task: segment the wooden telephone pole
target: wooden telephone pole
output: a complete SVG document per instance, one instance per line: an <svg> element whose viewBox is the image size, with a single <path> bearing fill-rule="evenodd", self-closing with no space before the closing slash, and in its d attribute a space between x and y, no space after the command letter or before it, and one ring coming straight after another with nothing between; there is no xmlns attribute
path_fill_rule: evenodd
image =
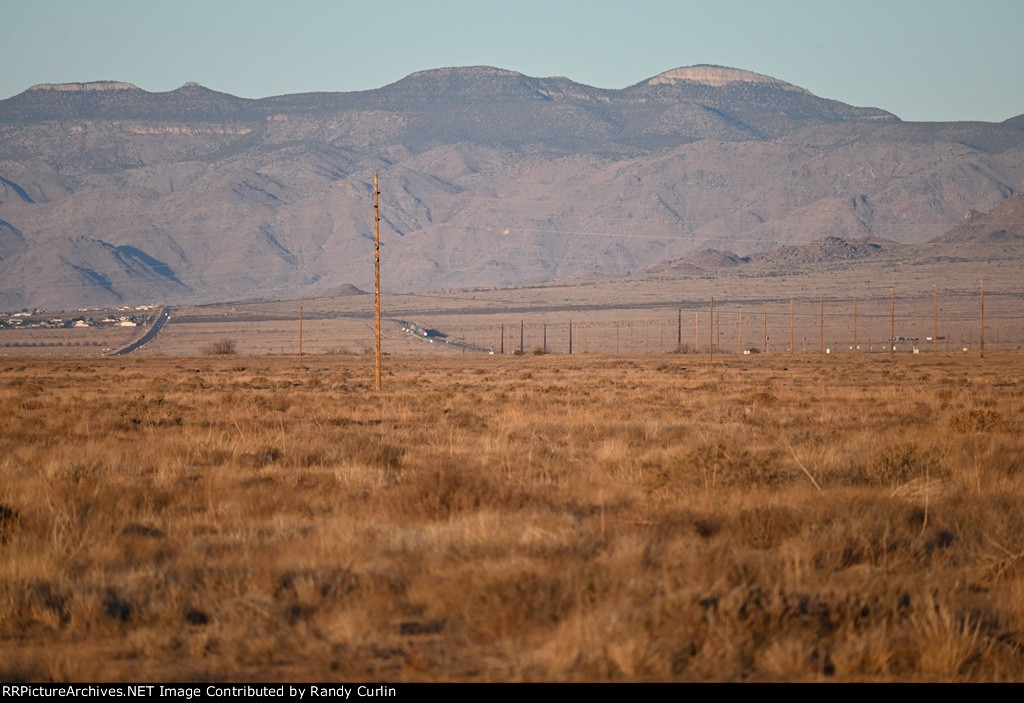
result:
<svg viewBox="0 0 1024 703"><path fill-rule="evenodd" d="M890 314L891 325L890 351L895 353L896 349L895 322L895 295L894 288L891 288L891 316Z"/></svg>
<svg viewBox="0 0 1024 703"><path fill-rule="evenodd" d="M710 306L709 349L709 363L713 363L714 345L714 298L712 297L710 301Z"/></svg>
<svg viewBox="0 0 1024 703"><path fill-rule="evenodd" d="M824 353L825 350L824 345L824 297L825 296L821 295L820 312L820 325L819 348L819 353Z"/></svg>
<svg viewBox="0 0 1024 703"><path fill-rule="evenodd" d="M985 339L985 327L984 304L984 282L981 278L980 283L981 326L980 331L980 357L984 359Z"/></svg>
<svg viewBox="0 0 1024 703"><path fill-rule="evenodd" d="M379 213L379 194L378 173L374 172L374 230L375 252L375 389L380 392L382 388L381 330L381 301L380 278L380 252Z"/></svg>
<svg viewBox="0 0 1024 703"><path fill-rule="evenodd" d="M302 357L303 355L303 307L300 303L299 328L299 356Z"/></svg>
<svg viewBox="0 0 1024 703"><path fill-rule="evenodd" d="M768 349L767 317L767 307L765 302L763 305L763 345L762 352L767 353Z"/></svg>
<svg viewBox="0 0 1024 703"><path fill-rule="evenodd" d="M738 348L738 352L741 356L743 353L743 320L742 309L738 313L738 318L739 326L738 335L739 341Z"/></svg>
<svg viewBox="0 0 1024 703"><path fill-rule="evenodd" d="M795 353L795 346L794 323L794 300L795 299L791 298L790 313L790 354Z"/></svg>

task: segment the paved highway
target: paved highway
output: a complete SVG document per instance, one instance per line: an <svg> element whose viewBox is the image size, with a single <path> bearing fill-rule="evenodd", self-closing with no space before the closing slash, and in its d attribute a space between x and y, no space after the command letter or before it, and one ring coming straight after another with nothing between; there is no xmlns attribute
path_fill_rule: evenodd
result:
<svg viewBox="0 0 1024 703"><path fill-rule="evenodd" d="M152 326L141 338L130 344L109 355L114 356L118 356L130 354L154 339L159 333L169 319L171 311L171 307L166 306Z"/></svg>

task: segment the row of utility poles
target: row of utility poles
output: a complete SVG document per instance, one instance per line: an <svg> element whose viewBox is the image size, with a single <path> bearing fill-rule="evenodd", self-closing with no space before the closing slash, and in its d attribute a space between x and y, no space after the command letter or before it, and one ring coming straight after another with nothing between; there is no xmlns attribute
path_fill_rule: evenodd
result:
<svg viewBox="0 0 1024 703"><path fill-rule="evenodd" d="M382 388L381 313L380 267L380 230L379 177L376 171L373 178L375 301L375 389L379 392ZM708 354L710 363L714 361L716 319L714 312L715 300L713 296L710 301L710 320ZM895 288L891 288L889 351L896 352L895 315ZM938 287L933 285L933 351L938 351ZM980 329L980 354L984 359L985 337L984 285L983 278L980 283L981 324ZM823 294L820 298L819 343L819 353L825 353L825 300ZM790 337L789 352L795 352L795 300L790 298ZM858 350L858 299L853 296L853 348ZM767 303L763 307L763 351L768 352ZM300 304L299 317L299 355L303 355L303 309ZM677 348L682 348L682 308L678 308ZM741 309L738 313L739 323L739 352L743 354L743 313ZM519 352L524 353L525 322L519 321ZM699 313L695 313L695 350L699 350L700 325ZM573 354L573 322L568 325L568 352ZM500 351L505 354L505 328L502 324ZM547 352L547 324L543 326L543 351ZM619 326L615 323L616 351L619 347ZM632 350L632 323L630 323L630 347ZM647 346L648 331L645 326L645 349ZM718 330L720 348L721 327L719 323ZM664 326L662 332L662 345L664 337Z"/></svg>
<svg viewBox="0 0 1024 703"><path fill-rule="evenodd" d="M709 303L708 339L707 352L713 362L715 352L721 350L722 313L716 311L717 300L712 298ZM500 340L497 349L502 354L511 351L525 352L525 321L520 321L518 345L514 343L509 333L515 326L502 324L500 328ZM885 346L888 351L897 352L897 343L902 340L896 336L896 288L890 288L890 336ZM934 353L939 351L939 327L938 286L933 286L933 319L931 340ZM567 326L569 340L568 353L577 352L576 338L593 328L596 324L582 325L569 321ZM825 323L826 319L825 298L822 294L819 298L819 353L831 352L826 347ZM860 349L860 324L859 297L853 296L852 333L853 341L851 349ZM789 312L789 352L796 352L796 310L795 299L790 299ZM762 303L762 346L758 351L769 351L768 320L768 303ZM737 313L738 335L738 353L744 353L744 324L746 316L741 308ZM701 346L701 313L697 311L694 315L694 350L699 353ZM679 308L677 312L677 330L676 349L682 349L683 309ZM985 343L984 330L984 284L981 280L981 350L983 356ZM614 325L614 353L620 353L620 322L606 323ZM649 350L650 330L650 320L644 320L643 346L645 353ZM542 323L542 343L538 351L548 352L548 323ZM634 325L631 320L626 325L628 332L628 349L631 354L634 349ZM660 347L664 351L665 323L661 320ZM804 350L808 340L804 336ZM949 339L947 335L946 340L947 351ZM605 343L602 338L602 352Z"/></svg>

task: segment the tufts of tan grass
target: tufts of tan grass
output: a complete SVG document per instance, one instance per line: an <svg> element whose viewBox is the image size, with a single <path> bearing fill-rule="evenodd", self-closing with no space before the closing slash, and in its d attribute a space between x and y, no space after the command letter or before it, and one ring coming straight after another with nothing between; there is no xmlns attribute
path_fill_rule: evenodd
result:
<svg viewBox="0 0 1024 703"><path fill-rule="evenodd" d="M377 680L626 681L667 680L1020 681L1024 665L1024 448L1020 433L1024 359L1012 353L967 357L798 357L766 354L715 362L669 357L388 357L384 393L373 392L372 360L357 356L26 360L0 372L0 650L0 678L13 681L373 679Z"/></svg>

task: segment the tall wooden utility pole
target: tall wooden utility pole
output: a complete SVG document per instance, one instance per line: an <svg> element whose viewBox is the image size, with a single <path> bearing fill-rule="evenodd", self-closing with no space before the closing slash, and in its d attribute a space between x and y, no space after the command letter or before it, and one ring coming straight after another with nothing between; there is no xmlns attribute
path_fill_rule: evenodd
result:
<svg viewBox="0 0 1024 703"><path fill-rule="evenodd" d="M984 282L982 278L980 281L980 290L981 318L980 341L980 354L981 358L984 358L985 339L984 333L985 333L984 306Z"/></svg>
<svg viewBox="0 0 1024 703"><path fill-rule="evenodd" d="M695 341L694 352L699 354L699 311L695 315Z"/></svg>
<svg viewBox="0 0 1024 703"><path fill-rule="evenodd" d="M933 288L933 352L937 352L937 334L938 328L937 324L938 306L937 284Z"/></svg>
<svg viewBox="0 0 1024 703"><path fill-rule="evenodd" d="M891 353L896 351L895 320L895 297L894 288L891 288L891 326L890 349Z"/></svg>
<svg viewBox="0 0 1024 703"><path fill-rule="evenodd" d="M854 352L858 351L858 345L857 312L857 297L855 294L853 297L854 310L853 327L853 340Z"/></svg>
<svg viewBox="0 0 1024 703"><path fill-rule="evenodd" d="M795 299L791 298L790 314L790 353L795 353L795 349L794 320L794 300Z"/></svg>
<svg viewBox="0 0 1024 703"><path fill-rule="evenodd" d="M682 341L682 323L681 306L678 310L678 321L677 344L677 351L681 351Z"/></svg>
<svg viewBox="0 0 1024 703"><path fill-rule="evenodd" d="M299 357L303 356L303 307L300 303L299 329Z"/></svg>
<svg viewBox="0 0 1024 703"><path fill-rule="evenodd" d="M379 193L378 172L374 172L374 229L375 251L375 387L378 392L382 389L381 329L381 305L380 270Z"/></svg>
<svg viewBox="0 0 1024 703"><path fill-rule="evenodd" d="M819 353L824 353L824 297L822 293L821 297L820 308L820 325L819 348Z"/></svg>
<svg viewBox="0 0 1024 703"><path fill-rule="evenodd" d="M738 311L739 323L739 330L738 334L739 338L738 352L741 356L743 353L743 319L742 310Z"/></svg>
<svg viewBox="0 0 1024 703"><path fill-rule="evenodd" d="M712 296L710 303L710 316L709 339L709 362L713 362L714 344L714 299Z"/></svg>
<svg viewBox="0 0 1024 703"><path fill-rule="evenodd" d="M766 303L763 306L763 346L762 351L767 354L768 348L767 318L767 308Z"/></svg>

